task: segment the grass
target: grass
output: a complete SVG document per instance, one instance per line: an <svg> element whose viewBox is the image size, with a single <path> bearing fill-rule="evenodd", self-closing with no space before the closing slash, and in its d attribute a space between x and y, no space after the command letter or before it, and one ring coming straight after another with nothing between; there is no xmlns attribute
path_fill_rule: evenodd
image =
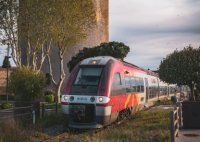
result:
<svg viewBox="0 0 200 142"><path fill-rule="evenodd" d="M141 112L131 119L125 123L116 126L116 125L109 126L105 131L100 131L102 132L89 136L90 135L85 136L84 141L93 142L108 142L106 141L113 142L131 142L129 141L136 142L166 142L170 141L170 128L169 115L169 111L160 110L157 110L153 111Z"/></svg>
<svg viewBox="0 0 200 142"><path fill-rule="evenodd" d="M155 103L155 105L173 105L173 102L171 100L165 99L164 100L160 100Z"/></svg>
<svg viewBox="0 0 200 142"><path fill-rule="evenodd" d="M81 141L94 142L131 142L129 141L136 142L166 142L170 141L170 129L169 114L169 110L157 109L153 109L148 111L144 111L137 113L134 117L128 118L131 120L126 121L120 125L113 125L109 126L104 130L97 133L90 134L86 133L87 134L82 134L81 138L74 138L79 135L75 134L77 133L70 132L67 134L69 139L65 140L68 141L80 139ZM54 114L46 117L42 119L38 119L35 126L31 125L24 125L23 122L21 123L14 120L9 120L0 123L0 142L29 142L42 141L52 136L48 135L45 131L46 128L57 125L66 126L67 128L67 123L66 118L62 115L58 115ZM161 103L163 102L158 102Z"/></svg>
<svg viewBox="0 0 200 142"><path fill-rule="evenodd" d="M27 129L23 128L22 124L19 123L21 122L16 121L13 119L9 119L5 121L0 123L0 142L22 142L29 141L30 132L29 129Z"/></svg>
<svg viewBox="0 0 200 142"><path fill-rule="evenodd" d="M32 125L31 122L26 122L26 125L24 125L24 120L23 122L17 121L13 119L9 120L6 120L2 122L0 122L0 142L32 142L44 140L50 137L44 130L44 129L49 127L51 126L58 125L67 126L67 122L64 116L62 115L58 115L54 114L56 115L51 115L46 117L42 119L38 119L35 126Z"/></svg>
<svg viewBox="0 0 200 142"><path fill-rule="evenodd" d="M62 125L67 127L67 123L66 118L61 114L59 114L55 115L57 114L53 114L48 116L47 116L42 119L40 119L35 123L38 125L35 125L39 128L44 128L49 127L53 125Z"/></svg>

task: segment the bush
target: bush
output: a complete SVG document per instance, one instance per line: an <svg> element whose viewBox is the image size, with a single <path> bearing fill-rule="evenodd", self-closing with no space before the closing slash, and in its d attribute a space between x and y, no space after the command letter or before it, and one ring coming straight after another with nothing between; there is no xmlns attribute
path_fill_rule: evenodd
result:
<svg viewBox="0 0 200 142"><path fill-rule="evenodd" d="M1 103L1 108L4 109L6 109L13 108L13 104L6 102L2 104Z"/></svg>
<svg viewBox="0 0 200 142"><path fill-rule="evenodd" d="M17 68L14 72L11 73L10 80L10 90L16 95L16 99L22 101L33 101L38 98L42 95L43 88L45 87L46 80L44 74L40 73L37 72L28 67Z"/></svg>
<svg viewBox="0 0 200 142"><path fill-rule="evenodd" d="M53 103L54 101L55 96L55 92L51 90L47 90L44 92L45 96L45 101L49 103Z"/></svg>
<svg viewBox="0 0 200 142"><path fill-rule="evenodd" d="M45 101L49 103L53 103L54 101L54 95L52 94L50 95L46 95L45 97Z"/></svg>
<svg viewBox="0 0 200 142"><path fill-rule="evenodd" d="M13 102L14 98L14 95L7 95L9 96L5 95L0 95L0 100L7 100L7 96L8 98L8 100L11 101L12 100Z"/></svg>
<svg viewBox="0 0 200 142"><path fill-rule="evenodd" d="M51 90L47 90L44 92L45 96L48 95L55 95L55 92Z"/></svg>

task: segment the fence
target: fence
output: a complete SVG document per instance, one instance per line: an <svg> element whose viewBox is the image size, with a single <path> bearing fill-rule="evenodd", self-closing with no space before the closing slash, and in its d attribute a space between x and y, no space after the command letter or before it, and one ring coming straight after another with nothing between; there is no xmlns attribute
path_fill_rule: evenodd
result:
<svg viewBox="0 0 200 142"><path fill-rule="evenodd" d="M175 142L175 138L178 137L179 129L179 128L183 126L182 119L182 105L183 104L179 103L179 106L175 107L173 111L170 112L170 123L171 127L170 125L171 131L170 131L171 133L171 142Z"/></svg>
<svg viewBox="0 0 200 142"><path fill-rule="evenodd" d="M23 119L30 120L34 119L32 118L36 116L33 115L34 110L33 112L33 106L27 106L25 107L17 107L9 109L6 109L0 110L0 121L2 121L10 119L20 119L18 120Z"/></svg>
<svg viewBox="0 0 200 142"><path fill-rule="evenodd" d="M56 114L60 111L59 107L60 109L60 104L56 103L50 103L52 104L45 103L41 103L40 107L41 105L41 112L40 117L43 118L46 116L48 116L48 115L56 113Z"/></svg>

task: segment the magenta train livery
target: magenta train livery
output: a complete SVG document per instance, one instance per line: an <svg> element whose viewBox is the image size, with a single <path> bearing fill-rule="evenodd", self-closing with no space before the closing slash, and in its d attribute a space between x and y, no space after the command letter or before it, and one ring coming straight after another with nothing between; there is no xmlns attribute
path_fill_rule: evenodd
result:
<svg viewBox="0 0 200 142"><path fill-rule="evenodd" d="M100 128L111 123L128 115L131 115L147 106L151 105L159 99L165 98L176 94L176 85L169 85L163 82L158 78L157 74L151 71L140 68L132 64L118 60L112 57L106 56L95 57L86 59L80 62L73 70L71 74L65 87L65 91L61 98L62 108L63 111L66 115L69 121L69 127L76 128Z"/></svg>

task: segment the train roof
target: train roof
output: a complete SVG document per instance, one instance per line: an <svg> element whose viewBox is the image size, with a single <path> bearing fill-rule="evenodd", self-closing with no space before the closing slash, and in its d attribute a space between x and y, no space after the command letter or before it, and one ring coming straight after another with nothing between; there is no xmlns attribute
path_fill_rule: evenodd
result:
<svg viewBox="0 0 200 142"><path fill-rule="evenodd" d="M93 57L85 59L82 61L81 61L80 65L91 65L93 61L96 61L96 64L99 65L106 65L110 59L115 60L117 61L118 60L110 56L96 56L98 57Z"/></svg>
<svg viewBox="0 0 200 142"><path fill-rule="evenodd" d="M96 56L98 57L93 57L85 59L82 61L81 61L80 65L91 65L94 61L96 65L105 65L107 64L109 60L113 60L119 62L120 62L125 66L131 67L145 72L149 75L150 75L158 77L158 74L150 70L148 70L141 68L136 65L123 61L122 61L119 59L113 58L115 57L107 56Z"/></svg>

